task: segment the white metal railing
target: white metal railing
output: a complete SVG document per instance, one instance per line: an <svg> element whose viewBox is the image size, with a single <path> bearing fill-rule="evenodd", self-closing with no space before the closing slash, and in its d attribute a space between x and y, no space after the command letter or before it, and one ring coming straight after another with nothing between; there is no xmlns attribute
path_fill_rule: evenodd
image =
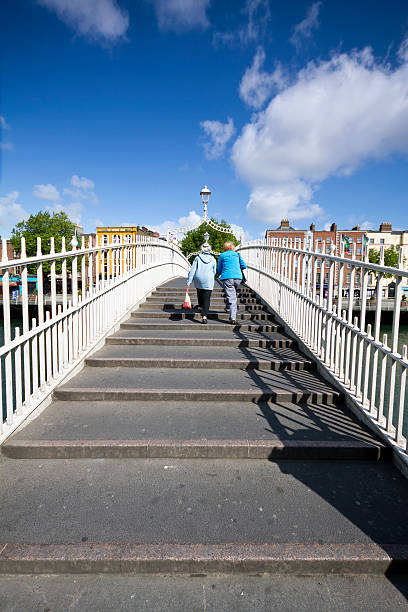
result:
<svg viewBox="0 0 408 612"><path fill-rule="evenodd" d="M0 421L0 442L6 438L52 391L126 314L139 301L159 284L175 276L185 275L191 266L177 247L162 240L148 237L137 237L136 242L93 246L91 236L86 248L83 236L82 245L66 252L64 237L61 252L55 253L54 238L51 238L50 254L42 255L41 238L37 238L37 254L33 257L26 257L25 239L21 239L21 257L17 260L7 260L7 241L3 239L2 258L0 268L2 279L2 298L4 343L0 348L0 406L2 410ZM10 270L18 266L21 270L21 326L14 326L11 314L10 285ZM28 266L35 267L38 287L35 307L28 297ZM47 296L44 291L43 276L44 262L50 262L50 292ZM61 295L57 295L57 263L61 270ZM33 307L36 317L30 318Z"/></svg>
<svg viewBox="0 0 408 612"><path fill-rule="evenodd" d="M242 245L238 249L248 266L248 284L260 294L304 342L338 381L343 389L388 438L402 450L407 452L408 405L406 391L406 382L408 365L407 346L399 342L402 284L408 284L408 270L403 269L402 249L400 249L398 269L384 266L384 248L380 248L380 265L370 263L366 254L363 262L355 259L355 244L352 249L350 258L344 256L344 248L341 247L340 257L335 255L335 246L331 245L327 254L324 242L319 252L306 242L295 248L291 240L271 239L267 241L256 241ZM385 273L395 278L391 337L382 332L382 290ZM368 277L370 273L377 276L375 312L372 324L367 322L367 293ZM358 286L360 293L358 317L354 316L355 310L354 290ZM348 297L342 297L348 270L350 270L350 280L348 284ZM360 273L360 283L356 283L356 272ZM328 283L324 282L327 267Z"/></svg>

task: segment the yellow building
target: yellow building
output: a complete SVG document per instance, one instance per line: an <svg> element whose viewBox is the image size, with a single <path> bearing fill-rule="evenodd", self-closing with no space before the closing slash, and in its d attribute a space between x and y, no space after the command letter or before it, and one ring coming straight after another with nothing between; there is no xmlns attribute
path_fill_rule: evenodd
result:
<svg viewBox="0 0 408 612"><path fill-rule="evenodd" d="M122 227L97 227L96 230L97 238L97 242L98 246L109 245L109 244L130 243L136 241L136 237L140 231L140 228L138 226L126 227Z"/></svg>
<svg viewBox="0 0 408 612"><path fill-rule="evenodd" d="M154 238L158 238L159 234L150 230L143 226L112 226L108 227L96 227L96 238L98 246L105 246L121 244L130 244L136 242L137 237L146 236ZM113 274L119 265L124 265L123 256L121 261L114 257L110 251L101 257L99 268L99 274L101 274L103 264L104 273L106 276L108 269L108 261L110 261L109 270L109 274Z"/></svg>

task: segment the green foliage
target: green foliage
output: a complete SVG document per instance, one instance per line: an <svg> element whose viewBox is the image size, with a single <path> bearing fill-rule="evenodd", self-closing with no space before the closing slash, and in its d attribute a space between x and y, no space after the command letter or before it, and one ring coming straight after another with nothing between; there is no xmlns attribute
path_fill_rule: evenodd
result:
<svg viewBox="0 0 408 612"><path fill-rule="evenodd" d="M46 211L41 211L36 214L31 216L26 220L19 223L13 228L12 233L11 241L15 250L21 252L21 238L24 237L26 241L26 248L27 256L35 256L37 252L37 237L41 237L41 242L42 254L50 254L50 238L54 236L55 242L55 249L56 253L61 252L62 238L64 235L66 242L66 249L71 250L70 242L75 232L75 226L64 212L53 213L52 215ZM47 275L50 271L50 262L43 262L43 273ZM36 273L37 269L36 263L28 267L30 273ZM61 260L56 261L56 272L61 274Z"/></svg>
<svg viewBox="0 0 408 612"><path fill-rule="evenodd" d="M233 233L227 233L221 232L213 228L206 223L202 223L198 228L188 231L181 243L181 249L184 255L194 252L199 252L202 244L205 242L204 233L207 231L210 237L208 241L213 251L222 252L224 243L228 241L232 242L236 246L239 242ZM228 225L224 219L220 222L212 218L212 221L223 227L230 229L230 225ZM195 258L193 256L189 258L191 261Z"/></svg>
<svg viewBox="0 0 408 612"><path fill-rule="evenodd" d="M396 246L392 246L389 248L384 250L384 266L391 267L398 267L398 259L399 255ZM380 251L375 249L369 250L369 263L380 264ZM384 274L384 278L391 278L394 276L391 274ZM378 275L376 272L375 274L376 278Z"/></svg>

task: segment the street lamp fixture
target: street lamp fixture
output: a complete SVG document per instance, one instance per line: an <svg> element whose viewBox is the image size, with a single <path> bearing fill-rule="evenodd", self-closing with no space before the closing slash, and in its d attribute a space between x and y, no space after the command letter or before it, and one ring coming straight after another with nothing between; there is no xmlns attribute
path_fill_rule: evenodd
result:
<svg viewBox="0 0 408 612"><path fill-rule="evenodd" d="M207 186L204 186L202 190L200 192L200 196L201 194L203 204L204 214L203 216L205 221L207 221L207 206L209 198L211 194L211 192L208 188Z"/></svg>

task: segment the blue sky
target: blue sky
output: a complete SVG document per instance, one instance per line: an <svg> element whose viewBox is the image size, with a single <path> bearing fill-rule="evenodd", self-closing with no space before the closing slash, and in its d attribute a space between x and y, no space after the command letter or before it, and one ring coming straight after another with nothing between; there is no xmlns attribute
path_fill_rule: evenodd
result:
<svg viewBox="0 0 408 612"><path fill-rule="evenodd" d="M244 228L248 237L257 238L287 215L294 226L305 227L314 220L320 228L335 220L343 228L359 222L364 227L377 227L382 220L391 221L395 228L408 228L408 1L353 0L312 2L261 0L3 0L1 29L2 51L0 124L1 132L0 234L7 237L13 224L39 209L64 210L90 232L98 225L136 224L165 229L168 224L195 222L201 213L199 190L206 183L213 192L209 205L210 213Z"/></svg>

